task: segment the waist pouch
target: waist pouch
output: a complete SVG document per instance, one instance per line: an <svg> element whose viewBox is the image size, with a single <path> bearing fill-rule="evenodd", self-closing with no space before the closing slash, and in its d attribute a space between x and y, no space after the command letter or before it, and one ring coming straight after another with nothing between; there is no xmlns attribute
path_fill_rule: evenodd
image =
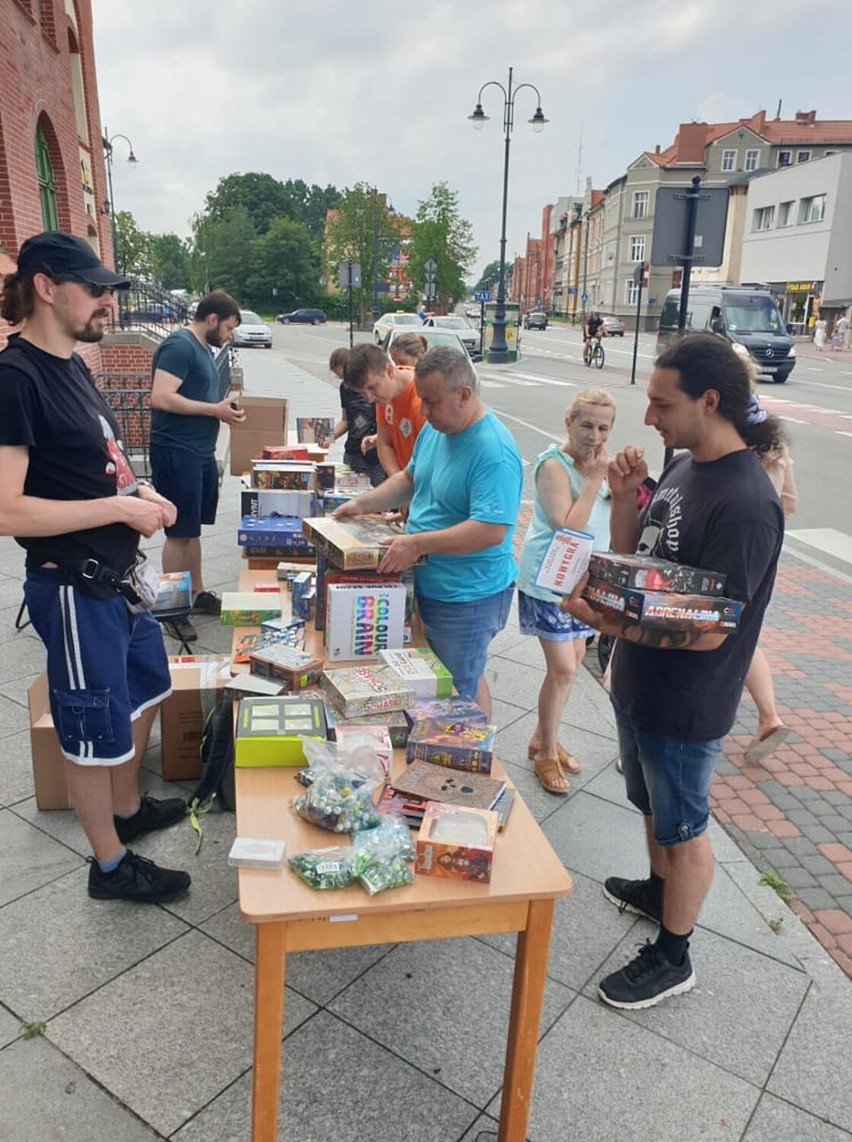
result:
<svg viewBox="0 0 852 1142"><path fill-rule="evenodd" d="M152 609L156 600L158 585L158 577L145 555L139 552L133 565L122 574L93 558L77 561L56 561L62 581L69 583L86 595L102 601L122 596L131 612L136 613Z"/></svg>

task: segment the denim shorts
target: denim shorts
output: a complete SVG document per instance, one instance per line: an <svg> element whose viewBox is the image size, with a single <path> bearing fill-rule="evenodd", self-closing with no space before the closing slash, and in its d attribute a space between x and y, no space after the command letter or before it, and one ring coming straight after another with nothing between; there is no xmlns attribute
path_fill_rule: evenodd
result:
<svg viewBox="0 0 852 1142"><path fill-rule="evenodd" d="M545 601L531 596L518 589L518 611L519 627L522 634L535 636L546 641L563 642L592 637L596 632L591 628L560 609L558 601Z"/></svg>
<svg viewBox="0 0 852 1142"><path fill-rule="evenodd" d="M165 699L172 688L161 628L149 612L131 614L122 596L104 600L94 599L72 586L60 584L56 570L38 569L27 572L24 589L29 617L47 652L47 672L51 711L62 754L74 763L89 766L120 765L134 757L131 724L143 711Z"/></svg>
<svg viewBox="0 0 852 1142"><path fill-rule="evenodd" d="M619 739L619 746L628 799L646 816L651 816L654 840L661 846L669 846L691 840L705 831L709 820L708 796L713 775L722 751L723 738L697 742L688 742L651 733L642 729L627 716L615 697L611 696Z"/></svg>
<svg viewBox="0 0 852 1142"><path fill-rule="evenodd" d="M165 534L172 538L198 538L201 534L201 525L215 524L219 493L218 471L215 456L202 456L190 451L151 444L150 451L152 481L157 492L177 506L177 518L175 524L165 528Z"/></svg>
<svg viewBox="0 0 852 1142"><path fill-rule="evenodd" d="M489 646L495 635L505 627L511 606L514 588L510 587L494 595L469 602L450 603L417 596L418 609L422 619L428 644L451 673L459 695L469 700L475 699L478 682L484 672Z"/></svg>

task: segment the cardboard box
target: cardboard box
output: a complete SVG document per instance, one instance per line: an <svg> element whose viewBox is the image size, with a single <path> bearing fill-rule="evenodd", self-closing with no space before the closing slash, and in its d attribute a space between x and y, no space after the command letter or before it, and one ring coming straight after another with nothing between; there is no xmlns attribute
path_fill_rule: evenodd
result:
<svg viewBox="0 0 852 1142"><path fill-rule="evenodd" d="M272 490L315 491L315 466L312 462L252 460L251 465L251 488L262 490Z"/></svg>
<svg viewBox="0 0 852 1142"><path fill-rule="evenodd" d="M695 630L709 632L737 630L743 607L741 602L718 596L688 595L671 592L655 592L633 588L618 587L613 584L590 579L582 595L595 610L613 612L645 627L659 629Z"/></svg>
<svg viewBox="0 0 852 1142"><path fill-rule="evenodd" d="M473 773L491 774L496 727L487 723L456 722L451 720L428 719L417 721L412 727L406 747L406 762L425 761L437 766Z"/></svg>
<svg viewBox="0 0 852 1142"><path fill-rule="evenodd" d="M399 673L413 686L418 699L449 698L453 693L453 678L449 671L429 647L415 647L406 649L386 649L379 652L380 659Z"/></svg>
<svg viewBox="0 0 852 1142"><path fill-rule="evenodd" d="M372 715L398 710L404 710L414 705L415 697L413 690L400 676L386 666L362 664L357 666L340 668L330 667L325 669L320 680L321 689L344 718Z"/></svg>
<svg viewBox="0 0 852 1142"><path fill-rule="evenodd" d="M200 775L200 744L204 723L226 681L230 678L229 660L226 656L177 656L170 659L172 693L160 707L162 774L164 781L197 779ZM46 674L40 674L28 689L31 746L36 802L40 810L62 810L72 808L65 781L64 762L50 711Z"/></svg>
<svg viewBox="0 0 852 1142"><path fill-rule="evenodd" d="M213 655L188 655L169 657L172 693L160 707L161 729L161 764L163 780L170 781L197 779L200 775L200 743L206 719L220 697L225 683L230 680L230 657Z"/></svg>
<svg viewBox="0 0 852 1142"><path fill-rule="evenodd" d="M403 529L381 517L368 516L340 520L324 517L303 519L304 534L319 552L323 552L329 561L342 570L377 568L387 550L381 541L395 538L405 534Z"/></svg>
<svg viewBox="0 0 852 1142"><path fill-rule="evenodd" d="M723 573L695 568L689 566L647 556L593 552L589 562L589 572L590 578L621 587L652 591L713 596L721 596L724 592L726 577Z"/></svg>
<svg viewBox="0 0 852 1142"><path fill-rule="evenodd" d="M498 830L498 816L494 811L468 808L434 802L428 802L416 842L416 873L440 877L486 883L490 882L494 847Z"/></svg>
<svg viewBox="0 0 852 1142"><path fill-rule="evenodd" d="M287 400L280 398L242 395L239 405L245 410L246 418L242 423L232 426L230 432L230 448L231 456L230 471L232 475L239 475L249 470L251 458L260 454L265 445L287 445Z"/></svg>
<svg viewBox="0 0 852 1142"><path fill-rule="evenodd" d="M40 810L65 810L73 807L69 799L64 770L64 758L60 749L50 710L46 674L41 673L28 688L28 699L31 747L36 803Z"/></svg>

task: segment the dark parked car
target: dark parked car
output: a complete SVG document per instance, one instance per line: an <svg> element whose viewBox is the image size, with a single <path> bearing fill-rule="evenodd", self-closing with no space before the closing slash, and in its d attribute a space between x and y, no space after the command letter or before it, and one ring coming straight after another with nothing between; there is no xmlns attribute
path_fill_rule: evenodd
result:
<svg viewBox="0 0 852 1142"><path fill-rule="evenodd" d="M528 330L531 329L546 330L548 321L546 313L543 311L534 310L525 314L523 320L523 327Z"/></svg>
<svg viewBox="0 0 852 1142"><path fill-rule="evenodd" d="M311 325L324 324L327 320L326 315L321 309L313 308L299 308L289 313L277 315L276 321L283 324L296 323L306 323Z"/></svg>

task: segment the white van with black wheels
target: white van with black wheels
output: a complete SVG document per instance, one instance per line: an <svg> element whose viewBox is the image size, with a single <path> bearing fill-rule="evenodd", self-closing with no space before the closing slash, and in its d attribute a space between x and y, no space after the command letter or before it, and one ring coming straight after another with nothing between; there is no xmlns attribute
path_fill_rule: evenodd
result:
<svg viewBox="0 0 852 1142"><path fill-rule="evenodd" d="M716 286L698 285L689 289L685 332L712 332L726 338L738 352L749 355L757 367L759 380L785 383L795 365L796 352L793 340L788 333L772 294L766 289L743 286ZM680 304L680 290L674 289L667 294L661 313L658 329L657 352L661 352L673 337L677 336Z"/></svg>

